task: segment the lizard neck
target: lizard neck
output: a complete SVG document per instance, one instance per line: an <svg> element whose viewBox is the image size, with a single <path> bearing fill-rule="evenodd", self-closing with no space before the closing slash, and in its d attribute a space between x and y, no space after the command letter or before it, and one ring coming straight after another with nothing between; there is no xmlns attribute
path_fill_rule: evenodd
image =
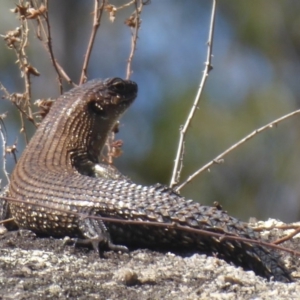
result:
<svg viewBox="0 0 300 300"><path fill-rule="evenodd" d="M31 148L31 151L24 151L24 159L38 165L39 169L50 170L60 172L64 171L69 172L78 172L84 175L92 175L94 172L94 166L99 163L99 157L106 141L108 135L115 124L136 97L137 87L135 83L130 81L125 81L118 78L112 78L104 81L98 80L91 81L85 84L84 88L81 86L73 89L58 98L41 124L27 148Z"/></svg>

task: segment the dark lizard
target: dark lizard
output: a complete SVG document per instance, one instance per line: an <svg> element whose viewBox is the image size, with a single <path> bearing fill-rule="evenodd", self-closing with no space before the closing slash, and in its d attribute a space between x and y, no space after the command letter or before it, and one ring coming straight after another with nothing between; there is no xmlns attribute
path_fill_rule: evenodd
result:
<svg viewBox="0 0 300 300"><path fill-rule="evenodd" d="M289 282L293 279L276 252L260 245L242 241L230 240L188 231L176 229L176 224L190 228L206 230L210 232L259 240L259 235L252 230L249 225L234 218L218 207L203 206L199 203L188 200L166 187L158 185L150 186L137 185L117 171L100 163L100 153L103 148L108 134L123 113L136 98L138 88L134 82L117 78L103 80L93 80L71 90L58 98L41 124L20 158L12 174L7 196L23 201L21 202L6 201L7 210L2 214L12 216L19 227L29 229L35 232L58 237L68 236L80 238L92 244L96 250L104 243L109 249L126 251L127 247L138 248L144 247L157 250L182 251L213 254L248 270L252 270L258 275L284 282ZM90 218L79 218L78 213L125 220L145 221L143 224L133 224L106 222ZM166 226L156 227L146 223L150 221L172 223L174 227L166 228ZM36 206L32 203L42 204L47 207Z"/></svg>

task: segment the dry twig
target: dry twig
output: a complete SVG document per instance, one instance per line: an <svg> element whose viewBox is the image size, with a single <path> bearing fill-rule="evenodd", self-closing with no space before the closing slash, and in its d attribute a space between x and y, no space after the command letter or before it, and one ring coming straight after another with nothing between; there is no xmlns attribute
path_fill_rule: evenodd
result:
<svg viewBox="0 0 300 300"><path fill-rule="evenodd" d="M298 226L298 228L291 233L282 238L275 241L273 241L273 244L277 245L282 243L288 240L290 240L299 233L300 233L300 226Z"/></svg>
<svg viewBox="0 0 300 300"><path fill-rule="evenodd" d="M179 192L182 188L197 176L203 172L207 170L214 164L219 164L224 162L224 157L231 152L247 141L251 139L257 135L258 134L268 129L274 128L275 127L280 123L285 120L300 113L300 110L296 110L277 119L255 130L223 152L211 161L202 167L191 175L181 184L175 188L175 191Z"/></svg>
<svg viewBox="0 0 300 300"><path fill-rule="evenodd" d="M197 94L184 126L180 130L180 137L175 160L174 165L172 176L170 183L170 187L172 188L180 182L180 175L182 170L183 164L184 152L185 136L193 118L198 107L205 83L209 73L213 68L211 63L212 59L213 40L216 9L216 5L217 1L213 0L213 3L210 23L209 32L207 55L204 72L203 73Z"/></svg>
<svg viewBox="0 0 300 300"><path fill-rule="evenodd" d="M138 0L134 0L135 9L135 13L130 16L125 22L125 24L129 26L131 28L133 28L133 32L131 40L131 49L128 60L127 67L126 75L126 79L129 79L132 73L132 62L133 58L136 48L137 41L139 28L140 28L140 22L141 24L140 16L144 4L143 1L140 1L140 5L138 7Z"/></svg>
<svg viewBox="0 0 300 300"><path fill-rule="evenodd" d="M37 19L38 23L37 31L37 35L40 39L41 40L45 40L45 47L49 53L50 59L54 68L54 69L57 74L60 95L61 94L63 93L62 78L64 78L68 83L72 83L72 81L57 61L54 55L53 48L52 44L51 29L48 11L48 0L44 0L44 4L41 4L40 8L36 10L40 13L36 13L34 18ZM40 33L42 29L43 37ZM46 28L45 30L44 22L46 25L47 30ZM38 6L37 2L36 4L36 8Z"/></svg>
<svg viewBox="0 0 300 300"><path fill-rule="evenodd" d="M105 0L102 0L101 6L100 4L100 0L95 0L94 3L94 9L93 16L94 14L93 22L93 26L90 38L85 56L81 73L79 84L86 82L87 78L87 70L89 62L89 61L93 47L97 32L100 25L101 18L105 7Z"/></svg>
<svg viewBox="0 0 300 300"><path fill-rule="evenodd" d="M1 116L0 114L0 135L2 142L2 148L3 166L3 171L7 180L8 184L10 182L9 175L6 168L6 150L7 146L6 131L5 125L3 120L6 116L6 114L2 114Z"/></svg>

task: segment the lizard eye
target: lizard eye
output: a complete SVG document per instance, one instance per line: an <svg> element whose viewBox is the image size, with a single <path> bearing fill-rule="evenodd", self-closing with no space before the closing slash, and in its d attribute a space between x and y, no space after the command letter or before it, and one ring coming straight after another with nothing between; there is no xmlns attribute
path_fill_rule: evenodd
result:
<svg viewBox="0 0 300 300"><path fill-rule="evenodd" d="M116 81L112 83L112 85L115 91L120 93L125 91L126 87L126 86L123 80L119 79L116 80Z"/></svg>
<svg viewBox="0 0 300 300"><path fill-rule="evenodd" d="M106 114L105 108L104 110L99 103L95 101L90 101L92 102L89 102L88 106L90 111L91 111L96 114L103 117L106 117L107 112Z"/></svg>

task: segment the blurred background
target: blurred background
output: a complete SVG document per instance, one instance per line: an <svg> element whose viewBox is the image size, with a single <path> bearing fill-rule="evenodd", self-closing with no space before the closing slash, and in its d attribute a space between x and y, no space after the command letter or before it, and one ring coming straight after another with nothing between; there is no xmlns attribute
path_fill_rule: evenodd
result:
<svg viewBox="0 0 300 300"><path fill-rule="evenodd" d="M253 130L300 107L300 0L277 1L267 0L245 1L218 1L213 54L213 70L209 76L200 105L187 137L182 180ZM116 162L117 167L136 182L150 185L158 182L169 185L179 137L179 129L185 120L198 88L206 58L208 32L212 1L176 0L152 0L150 5L144 7L136 52L134 57L132 79L139 84L139 96L135 103L122 119L118 138L124 141L123 154ZM300 171L299 164L300 142L300 117L296 116L285 121L276 128L266 131L240 147L225 158L224 164L213 166L210 172L205 172L182 190L182 195L208 205L217 200L230 214L246 221L251 217L259 219L276 218L289 222L300 220ZM78 81L92 25L93 0L49 0L49 7L54 53L57 59L74 82ZM131 15L132 7L117 13L115 21L110 23L107 12L103 15L88 71L88 78L124 77L130 48L131 31L123 22ZM57 97L59 93L56 76L45 48L35 36L31 25L28 53L30 62L42 75L32 78L32 99ZM24 85L13 51L9 50L2 39L0 43L0 82L11 92L24 92ZM0 99L0 114L8 112L5 124L8 131L8 145L18 139L18 158L25 146L24 137L20 133L20 120L16 109L6 100ZM0 35L20 25L15 15L9 9L14 8L15 1L2 0L0 14ZM9 173L14 168L14 161L10 156L7 163ZM126 2L121 0L109 2L118 6ZM28 124L30 135L34 133L33 125ZM4 175L1 171L2 187L5 183ZM0 171L4 162L1 158ZM65 91L71 87L65 84Z"/></svg>

